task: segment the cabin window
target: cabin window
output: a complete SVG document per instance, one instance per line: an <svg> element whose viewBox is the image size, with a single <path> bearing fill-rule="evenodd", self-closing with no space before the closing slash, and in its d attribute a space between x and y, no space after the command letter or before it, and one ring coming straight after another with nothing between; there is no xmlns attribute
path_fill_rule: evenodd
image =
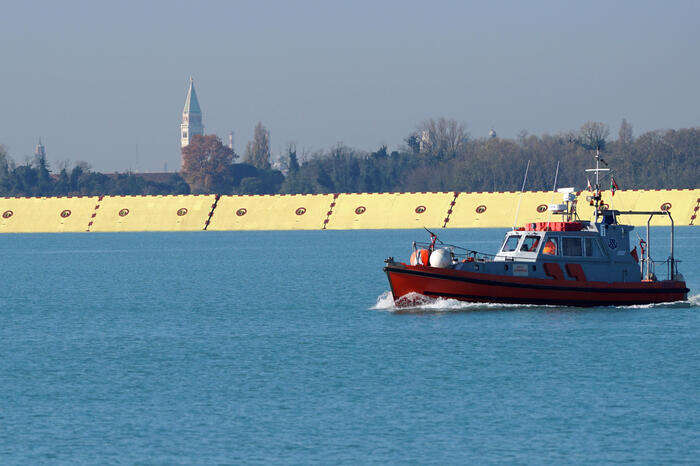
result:
<svg viewBox="0 0 700 466"><path fill-rule="evenodd" d="M600 247L599 241L595 238L585 238L584 243L585 241L585 252L587 257L604 257L603 253Z"/></svg>
<svg viewBox="0 0 700 466"><path fill-rule="evenodd" d="M540 243L540 237L535 235L529 235L525 237L525 238L519 251L528 252L536 252Z"/></svg>
<svg viewBox="0 0 700 466"><path fill-rule="evenodd" d="M502 252L511 252L516 250L520 239L520 235L511 235L506 238L506 239L502 248Z"/></svg>
<svg viewBox="0 0 700 466"><path fill-rule="evenodd" d="M562 237L563 256L583 256L583 251L581 238Z"/></svg>
<svg viewBox="0 0 700 466"><path fill-rule="evenodd" d="M542 254L551 255L557 255L559 250L558 243L558 238L554 237L549 237L545 243L542 249Z"/></svg>

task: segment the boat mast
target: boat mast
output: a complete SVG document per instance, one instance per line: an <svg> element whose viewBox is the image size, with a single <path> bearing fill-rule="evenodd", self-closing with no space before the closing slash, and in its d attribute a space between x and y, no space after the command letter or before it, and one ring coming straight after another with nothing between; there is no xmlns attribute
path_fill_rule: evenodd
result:
<svg viewBox="0 0 700 466"><path fill-rule="evenodd" d="M595 206L595 222L597 223L600 210L601 200L601 194L600 185L599 172L604 172L611 170L608 168L600 168L600 152L599 148L596 148L595 160L596 162L596 169L586 169L585 172L595 172L595 187L593 196L591 198Z"/></svg>
<svg viewBox="0 0 700 466"><path fill-rule="evenodd" d="M560 161L558 161L557 164L555 174L554 183L552 192L552 196L550 201L550 205L554 203L554 196L556 192L556 188L557 184L559 167L560 165ZM551 222L552 213L552 209L548 208L549 214L547 224L547 228L548 230Z"/></svg>
<svg viewBox="0 0 700 466"><path fill-rule="evenodd" d="M519 197L517 206L514 218L513 227L514 231L517 225L517 220L521 203L523 193L526 183L530 164L530 160L528 160L525 173L523 182Z"/></svg>

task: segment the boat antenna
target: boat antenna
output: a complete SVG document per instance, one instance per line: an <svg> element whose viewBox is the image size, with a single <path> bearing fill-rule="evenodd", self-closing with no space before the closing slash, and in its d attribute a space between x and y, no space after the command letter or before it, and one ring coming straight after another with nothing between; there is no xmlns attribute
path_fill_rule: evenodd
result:
<svg viewBox="0 0 700 466"><path fill-rule="evenodd" d="M525 173L523 182L518 201L518 203L515 214L514 219L513 225L513 229L515 229L517 224L517 220L521 203L523 193L526 183L530 164L530 160L528 160Z"/></svg>
<svg viewBox="0 0 700 466"><path fill-rule="evenodd" d="M431 238L431 243L430 248L431 252L434 248L435 243L438 242L441 244L443 244L442 243L441 239L440 241L437 235L425 227L424 228L429 234Z"/></svg>
<svg viewBox="0 0 700 466"><path fill-rule="evenodd" d="M586 172L595 172L595 186L594 195L592 196L592 200L595 206L595 222L597 223L599 215L601 203L600 181L599 176L599 172L608 172L611 170L608 168L600 168L600 163L603 163L606 167L608 166L607 162L600 157L600 149L596 148L595 160L596 162L596 169L585 169Z"/></svg>
<svg viewBox="0 0 700 466"><path fill-rule="evenodd" d="M550 204L554 204L554 196L555 196L558 177L558 173L560 164L560 160L557 163L555 174L554 182ZM553 210L549 209L549 214L547 224L547 229L549 229L550 224L552 215L552 211Z"/></svg>

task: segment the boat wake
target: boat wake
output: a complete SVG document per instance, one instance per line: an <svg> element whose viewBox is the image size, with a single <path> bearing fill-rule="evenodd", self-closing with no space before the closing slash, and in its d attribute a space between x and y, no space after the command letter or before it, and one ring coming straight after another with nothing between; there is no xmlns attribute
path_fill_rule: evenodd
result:
<svg viewBox="0 0 700 466"><path fill-rule="evenodd" d="M550 309L555 308L561 308L561 306L535 305L467 302L446 298L434 298L415 293L410 293L401 297L396 303L390 291L386 291L377 298L375 305L369 309L374 310L386 311L398 313L443 313L488 310L534 308ZM610 309L670 309L700 307L700 294L689 297L687 301L679 301L675 302L624 306L610 306Z"/></svg>
<svg viewBox="0 0 700 466"><path fill-rule="evenodd" d="M442 313L472 311L529 308L545 308L549 306L514 304L465 302L453 299L439 297L435 298L422 295L418 293L410 293L399 298L398 302L395 301L390 291L386 291L377 298L375 305L370 308L373 310L380 310L401 313Z"/></svg>
<svg viewBox="0 0 700 466"><path fill-rule="evenodd" d="M689 296L687 301L679 301L663 303L657 303L637 305L621 306L615 306L616 308L621 309L649 309L662 308L666 309L683 308L687 308L700 307L700 295L696 295L692 296Z"/></svg>

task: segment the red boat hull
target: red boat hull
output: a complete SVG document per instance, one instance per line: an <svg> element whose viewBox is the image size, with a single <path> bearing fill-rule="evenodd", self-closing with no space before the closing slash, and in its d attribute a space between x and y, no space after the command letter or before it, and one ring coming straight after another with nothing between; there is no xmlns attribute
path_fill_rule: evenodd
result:
<svg viewBox="0 0 700 466"><path fill-rule="evenodd" d="M429 267L392 263L383 268L387 274L395 301L400 303L399 298L410 293L417 293L424 296L449 298L472 302L489 302L523 304L544 304L578 306L598 306L644 304L680 301L686 300L688 291L685 282L677 281L638 282L634 283L620 282L615 283L513 277Z"/></svg>

